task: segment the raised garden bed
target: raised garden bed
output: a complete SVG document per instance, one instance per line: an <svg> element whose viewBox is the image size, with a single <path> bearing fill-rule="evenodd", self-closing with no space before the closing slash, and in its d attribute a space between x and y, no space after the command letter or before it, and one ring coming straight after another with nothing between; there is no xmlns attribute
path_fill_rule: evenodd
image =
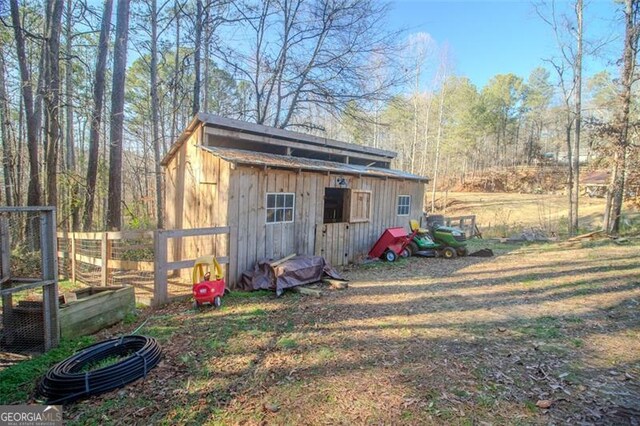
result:
<svg viewBox="0 0 640 426"><path fill-rule="evenodd" d="M59 317L61 334L62 338L74 337L91 334L116 323L124 319L127 314L135 311L135 295L133 286L112 286L108 287L89 287L75 292L77 299L60 305Z"/></svg>

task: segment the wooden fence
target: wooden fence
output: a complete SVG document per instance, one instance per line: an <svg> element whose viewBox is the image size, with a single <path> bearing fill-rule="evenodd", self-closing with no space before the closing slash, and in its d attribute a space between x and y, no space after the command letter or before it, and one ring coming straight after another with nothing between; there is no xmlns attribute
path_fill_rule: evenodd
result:
<svg viewBox="0 0 640 426"><path fill-rule="evenodd" d="M459 228L464 231L467 238L478 237L483 238L477 227L476 222L476 215L469 215L467 216L445 217L445 225Z"/></svg>
<svg viewBox="0 0 640 426"><path fill-rule="evenodd" d="M190 274L179 274L180 270L192 268L195 259L204 254L214 254L223 267L229 264L228 243L210 243L205 247L213 247L212 252L202 253L181 248L187 246L182 240L196 237L199 241L221 237L228 238L230 227L213 227L181 230L131 231L113 232L57 232L58 242L59 274L66 278L89 285L105 286L127 284L136 288L136 297L139 302L160 305L168 302L173 298L190 294L191 284L187 278ZM170 242L174 243L173 250L169 249Z"/></svg>

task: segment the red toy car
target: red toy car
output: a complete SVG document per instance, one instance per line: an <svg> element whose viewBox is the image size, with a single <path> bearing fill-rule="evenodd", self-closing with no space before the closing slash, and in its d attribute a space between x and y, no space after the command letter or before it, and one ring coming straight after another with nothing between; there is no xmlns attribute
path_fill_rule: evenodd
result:
<svg viewBox="0 0 640 426"><path fill-rule="evenodd" d="M206 304L212 305L217 308L221 306L222 302L221 298L225 293L226 287L221 268L219 264L214 256L205 256L196 260L194 264L192 280L193 282L192 291L194 298L194 304L196 308ZM211 270L215 273L213 281L211 278ZM208 271L204 273L205 267L208 267Z"/></svg>

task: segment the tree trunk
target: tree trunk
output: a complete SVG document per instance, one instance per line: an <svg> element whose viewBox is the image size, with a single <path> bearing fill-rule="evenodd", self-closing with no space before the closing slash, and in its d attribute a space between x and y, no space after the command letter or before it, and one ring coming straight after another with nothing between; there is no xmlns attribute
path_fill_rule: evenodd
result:
<svg viewBox="0 0 640 426"><path fill-rule="evenodd" d="M75 156L74 138L73 129L73 104L72 59L72 26L73 4L72 0L67 0L67 12L65 33L66 43L65 83L66 113L66 118L65 145L66 149L65 156L65 165L67 170L75 171L75 165L76 161Z"/></svg>
<svg viewBox="0 0 640 426"><path fill-rule="evenodd" d="M180 53L179 55L180 47L180 9L178 0L176 0L174 4L174 9L176 25L175 55L174 58L174 77L172 92L172 112L171 135L171 139L170 143L174 143L177 136L178 114L179 109L178 102L178 87L180 72Z"/></svg>
<svg viewBox="0 0 640 426"><path fill-rule="evenodd" d="M438 180L438 175L440 159L440 152L442 133L443 122L444 108L444 102L446 86L444 82L441 92L439 119L436 141L436 148L434 166L432 189L432 201L431 212L435 212L435 199Z"/></svg>
<svg viewBox="0 0 640 426"><path fill-rule="evenodd" d="M120 230L122 222L121 206L122 202L122 166L125 88L125 82L127 47L129 19L130 0L119 0L118 4L114 51L114 60L112 86L111 107L110 145L109 152L109 178L106 225L108 230Z"/></svg>
<svg viewBox="0 0 640 426"><path fill-rule="evenodd" d="M45 26L45 51L46 77L44 85L44 94L47 148L46 157L47 191L47 203L51 206L57 206L57 171L60 135L60 73L59 62L61 26L62 13L64 4L63 0L48 0L47 5L47 18Z"/></svg>
<svg viewBox="0 0 640 426"><path fill-rule="evenodd" d="M9 117L8 100L6 92L4 52L2 46L0 46L0 134L2 138L3 171L4 185L4 204L8 206L13 206L13 200L12 179L11 175L13 154L12 153L10 138L10 124Z"/></svg>
<svg viewBox="0 0 640 426"><path fill-rule="evenodd" d="M34 111L34 102L30 71L27 60L26 51L19 12L19 8L17 0L10 0L11 14L20 73L23 103L26 121L27 144L30 169L30 175L27 196L27 205L32 206L36 206L41 205L41 189L38 159L38 132L37 123Z"/></svg>
<svg viewBox="0 0 640 426"><path fill-rule="evenodd" d="M609 190L611 202L610 210L606 216L606 230L610 233L615 234L619 232L625 188L626 166L626 160L629 143L628 137L630 121L631 91L634 80L635 62L635 57L638 47L639 27L637 23L638 0L625 0L624 16L625 20L625 37L623 55L623 67L621 73L621 88L620 95L621 105L616 116L617 137L614 143L614 157L612 179Z"/></svg>
<svg viewBox="0 0 640 426"><path fill-rule="evenodd" d="M150 71L152 122L152 136L154 151L154 165L156 193L156 210L157 228L163 229L163 193L162 189L161 158L161 139L159 133L159 104L157 74L158 72L158 49L157 45L158 31L158 19L157 0L151 0L151 52Z"/></svg>
<svg viewBox="0 0 640 426"><path fill-rule="evenodd" d="M428 167L427 161L428 159L429 137L429 128L430 114L433 100L431 95L427 102L427 107L425 121L424 140L421 171L421 175L425 176L427 175Z"/></svg>
<svg viewBox="0 0 640 426"><path fill-rule="evenodd" d="M418 144L418 104L419 90L420 66L419 62L416 67L415 86L415 90L413 102L413 119L414 123L413 136L411 147L410 169L411 173L415 173L415 167L416 161L415 161L417 142Z"/></svg>
<svg viewBox="0 0 640 426"><path fill-rule="evenodd" d="M575 210L573 205L574 199L573 195L574 187L573 181L574 177L573 166L573 159L574 155L571 142L571 136L573 123L569 111L567 111L566 126L565 124L567 154L568 176L567 186L569 206L568 215L568 231L569 235L575 235L574 218L574 214Z"/></svg>
<svg viewBox="0 0 640 426"><path fill-rule="evenodd" d="M579 176L581 119L581 99L582 77L583 29L583 0L577 0L575 8L577 23L577 47L576 52L574 78L575 78L574 93L575 118L573 148L573 162L572 171L573 177L572 200L571 205L573 209L571 227L572 231L571 236L578 232L579 222L578 214L580 187Z"/></svg>
<svg viewBox="0 0 640 426"><path fill-rule="evenodd" d="M72 31L73 4L72 0L67 0L67 14L65 35L66 39L65 89L66 107L66 117L65 144L66 148L65 157L65 167L70 174L73 174L74 178L69 183L69 202L71 218L71 229L79 232L80 222L79 188L75 178L76 166L76 162L74 136L74 126L73 121L74 117L73 100L73 91L72 68L73 64L72 57L72 40L73 36Z"/></svg>
<svg viewBox="0 0 640 426"><path fill-rule="evenodd" d="M194 81L193 92L192 115L195 116L200 110L200 102L201 80L200 70L201 62L202 28L202 21L203 9L202 0L197 0L196 3L195 32L194 55Z"/></svg>
<svg viewBox="0 0 640 426"><path fill-rule="evenodd" d="M97 177L100 146L100 128L102 121L103 104L105 87L106 73L106 67L109 44L109 35L111 24L111 20L113 0L104 0L104 4L99 41L93 89L93 109L91 117L90 133L89 138L89 149L86 180L87 184L83 222L83 227L84 231L88 231L92 228L95 199L95 192Z"/></svg>
<svg viewBox="0 0 640 426"><path fill-rule="evenodd" d="M204 34L204 38L203 42L204 46L204 52L203 56L204 64L204 72L202 84L203 88L202 98L203 100L203 112L210 112L209 99L210 94L209 89L210 82L209 77L210 68L209 54L211 34L211 25L209 21L209 15L210 11L208 6L204 14L203 28ZM217 113L221 113L218 110Z"/></svg>

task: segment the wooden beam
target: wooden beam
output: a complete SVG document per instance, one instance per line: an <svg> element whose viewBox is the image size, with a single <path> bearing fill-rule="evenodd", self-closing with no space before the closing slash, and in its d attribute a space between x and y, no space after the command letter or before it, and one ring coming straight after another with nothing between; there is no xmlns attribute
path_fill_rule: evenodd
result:
<svg viewBox="0 0 640 426"><path fill-rule="evenodd" d="M108 282L108 276L109 258L111 254L111 244L106 231L102 236L101 251L101 259L102 263L101 268L101 285L106 286Z"/></svg>
<svg viewBox="0 0 640 426"><path fill-rule="evenodd" d="M179 261L167 262L166 267L167 271L182 269L192 268L196 259L192 259ZM223 265L229 263L229 257L225 256L221 256L216 258L219 264Z"/></svg>
<svg viewBox="0 0 640 426"><path fill-rule="evenodd" d="M213 227L192 229L176 230L166 230L158 231L166 238L188 237L199 236L215 235L226 234L230 232L230 227L226 226L227 227Z"/></svg>
<svg viewBox="0 0 640 426"><path fill-rule="evenodd" d="M54 284L57 282L54 280L37 280L39 281L28 282L15 286L5 289L0 290L0 295L4 296L25 290L38 287L42 287Z"/></svg>
<svg viewBox="0 0 640 426"><path fill-rule="evenodd" d="M397 154L395 152L376 148L368 147L327 138L286 130L238 120L231 119L215 115L202 113L197 116L205 124L206 128L213 128L223 130L230 129L232 130L285 141L301 141L305 146L314 145L339 148L342 151L369 152L388 160L396 158Z"/></svg>
<svg viewBox="0 0 640 426"><path fill-rule="evenodd" d="M55 207L49 206L26 206L22 207L0 207L0 213L5 213L28 212L38 212L36 213L45 212L50 212L55 210Z"/></svg>
<svg viewBox="0 0 640 426"><path fill-rule="evenodd" d="M8 221L6 217L0 215L0 277L6 278L10 278L10 237Z"/></svg>
<svg viewBox="0 0 640 426"><path fill-rule="evenodd" d="M167 238L163 231L155 231L154 242L155 263L154 280L154 290L153 303L156 307L162 305L168 302L169 296L168 298L167 274L168 270L167 265Z"/></svg>
<svg viewBox="0 0 640 426"><path fill-rule="evenodd" d="M382 160L388 162L389 157L380 156L363 152L348 152L343 149L336 148L318 145L311 145L300 142L278 139L268 136L252 134L236 130L229 130L211 127L205 127L205 134L245 141L261 143L266 145L282 147L289 149L297 149L320 153L336 155L344 157L349 156L355 158L377 162Z"/></svg>
<svg viewBox="0 0 640 426"><path fill-rule="evenodd" d="M275 261L270 263L270 266L274 268L287 261L291 259L297 255L297 253L294 253Z"/></svg>
<svg viewBox="0 0 640 426"><path fill-rule="evenodd" d="M295 287L289 288L294 292L302 294L316 297L320 297L322 296L322 292L320 290L314 289L309 288L301 286L297 286Z"/></svg>
<svg viewBox="0 0 640 426"><path fill-rule="evenodd" d="M68 245L69 252L70 250L71 260L71 266L70 264L71 270L71 279L72 283L76 284L76 265L77 267L76 258L76 253L77 250L76 245L76 240L75 235L71 234L70 241L70 248ZM68 239L68 243L69 245L69 241Z"/></svg>

